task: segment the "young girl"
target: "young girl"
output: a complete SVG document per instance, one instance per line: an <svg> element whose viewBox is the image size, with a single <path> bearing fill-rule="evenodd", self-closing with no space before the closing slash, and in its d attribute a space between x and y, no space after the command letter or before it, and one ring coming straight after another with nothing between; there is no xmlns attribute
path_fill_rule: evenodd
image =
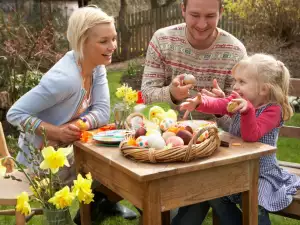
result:
<svg viewBox="0 0 300 225"><path fill-rule="evenodd" d="M288 102L288 95L290 74L288 70L281 61L276 60L274 57L262 54L256 54L241 61L233 68L232 72L235 82L231 96L224 98L214 98L198 94L195 98L189 99L185 102L181 104L181 110L193 111L195 109L202 112L217 114L227 114L231 116L232 120L229 131L233 135L240 136L244 141L255 142L257 141L271 145L276 146L280 127L282 126L284 121L289 120L293 114L292 109ZM300 178L287 172L279 167L275 153L260 158L259 191L259 224L271 224L268 215L268 211L279 211L287 207L292 201L292 197L300 187ZM241 203L241 196L239 194L225 197L234 203Z"/></svg>

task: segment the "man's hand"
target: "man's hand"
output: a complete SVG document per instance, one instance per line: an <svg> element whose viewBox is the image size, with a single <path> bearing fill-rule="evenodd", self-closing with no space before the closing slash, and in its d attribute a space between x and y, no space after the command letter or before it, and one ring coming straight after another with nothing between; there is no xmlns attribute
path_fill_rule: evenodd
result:
<svg viewBox="0 0 300 225"><path fill-rule="evenodd" d="M216 79L214 79L213 82L213 87L211 91L205 90L207 89L202 89L202 94L212 97L223 98L225 97L225 94L221 88L220 88Z"/></svg>
<svg viewBox="0 0 300 225"><path fill-rule="evenodd" d="M191 84L185 85L183 84L184 74L183 74L176 76L172 81L172 82L170 86L170 93L172 97L172 100L179 101L181 101L186 98L189 97L189 89L192 88L193 85Z"/></svg>
<svg viewBox="0 0 300 225"><path fill-rule="evenodd" d="M194 111L197 107L198 105L202 103L202 100L201 93L198 93L196 97L192 98L186 99L187 100L180 105L180 110L183 111L181 110L186 110L185 115L184 113L183 119L186 119L188 116L190 112Z"/></svg>

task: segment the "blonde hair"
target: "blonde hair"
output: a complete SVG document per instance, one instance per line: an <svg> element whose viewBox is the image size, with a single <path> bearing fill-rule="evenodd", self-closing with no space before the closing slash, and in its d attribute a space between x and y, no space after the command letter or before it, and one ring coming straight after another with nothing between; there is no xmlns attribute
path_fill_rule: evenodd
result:
<svg viewBox="0 0 300 225"><path fill-rule="evenodd" d="M84 7L78 9L74 11L70 17L68 22L67 37L71 47L74 51L77 58L81 60L84 58L83 52L83 45L88 37L87 31L95 26L99 24L114 23L114 18L108 15L99 8L93 5Z"/></svg>
<svg viewBox="0 0 300 225"><path fill-rule="evenodd" d="M288 101L290 75L289 71L284 64L280 61L275 59L273 56L264 54L255 54L242 60L237 64L233 67L232 73L234 74L237 68L242 68L251 71L251 76L258 81L259 84L266 84L270 91L268 100L271 102L277 103L281 105L283 113L283 120L285 121L290 119L293 114L293 110Z"/></svg>

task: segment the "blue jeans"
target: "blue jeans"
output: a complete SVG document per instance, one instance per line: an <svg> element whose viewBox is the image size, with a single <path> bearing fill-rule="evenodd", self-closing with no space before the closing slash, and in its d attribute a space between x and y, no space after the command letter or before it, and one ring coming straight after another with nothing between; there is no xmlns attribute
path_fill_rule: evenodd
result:
<svg viewBox="0 0 300 225"><path fill-rule="evenodd" d="M192 205L179 208L177 215L173 219L171 225L201 225L205 218L210 207L215 211L216 215L219 219L219 225L242 225L242 213L235 203L230 202L226 201L226 202L221 199L223 198L216 198L218 199L211 200L204 202ZM260 207L259 210L258 225L271 225L269 218L268 212L264 208Z"/></svg>

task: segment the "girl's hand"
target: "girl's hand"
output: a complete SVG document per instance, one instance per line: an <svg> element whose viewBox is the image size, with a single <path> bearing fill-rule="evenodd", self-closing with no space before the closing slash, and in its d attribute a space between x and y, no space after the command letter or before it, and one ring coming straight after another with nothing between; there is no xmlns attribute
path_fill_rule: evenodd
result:
<svg viewBox="0 0 300 225"><path fill-rule="evenodd" d="M183 119L187 119L186 118L189 113L189 112L194 111L197 107L198 105L202 103L202 100L201 93L198 93L196 97L192 98L185 99L187 100L180 105L180 109L181 111L186 110L185 115L184 113Z"/></svg>
<svg viewBox="0 0 300 225"><path fill-rule="evenodd" d="M59 126L59 130L58 134L60 138L60 142L67 144L71 143L80 139L81 135L81 130L75 125L71 123L67 123L69 124L66 124Z"/></svg>
<svg viewBox="0 0 300 225"><path fill-rule="evenodd" d="M6 166L6 173L10 173L13 172L15 165L14 161L12 160L14 159L8 158L3 160L2 159L2 164L5 168Z"/></svg>
<svg viewBox="0 0 300 225"><path fill-rule="evenodd" d="M235 113L239 111L241 113L245 112L246 111L248 107L248 103L247 100L243 99L237 92L233 91L232 92L235 96L237 98L235 98L230 101L235 102L239 103L238 104L237 108L236 106L235 109L231 112L234 113Z"/></svg>

